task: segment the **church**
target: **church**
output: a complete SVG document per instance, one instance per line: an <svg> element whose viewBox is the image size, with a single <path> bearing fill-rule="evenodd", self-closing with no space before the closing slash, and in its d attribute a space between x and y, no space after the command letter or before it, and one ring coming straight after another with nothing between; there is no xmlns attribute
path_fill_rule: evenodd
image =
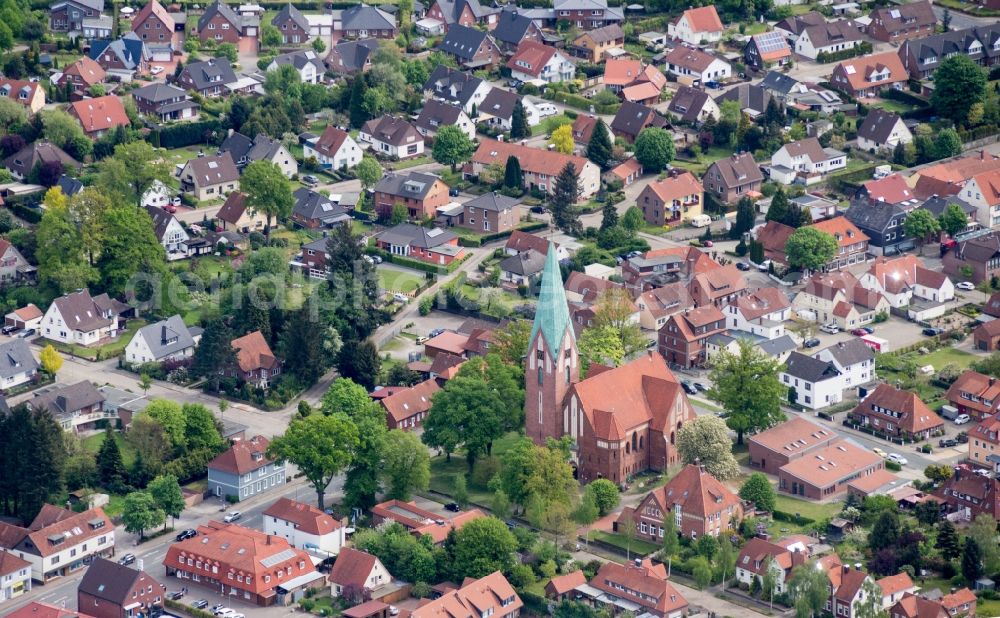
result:
<svg viewBox="0 0 1000 618"><path fill-rule="evenodd" d="M579 480L584 483L603 477L620 485L633 475L648 470L661 471L680 462L675 444L677 432L683 424L695 418L695 414L680 384L668 367L663 357L652 351L617 368L591 364L587 378L580 380L580 359L556 253L550 246L543 271L534 323L529 341L525 375L525 414L526 434L537 444L544 444L548 437L572 436L576 446L575 454Z"/></svg>

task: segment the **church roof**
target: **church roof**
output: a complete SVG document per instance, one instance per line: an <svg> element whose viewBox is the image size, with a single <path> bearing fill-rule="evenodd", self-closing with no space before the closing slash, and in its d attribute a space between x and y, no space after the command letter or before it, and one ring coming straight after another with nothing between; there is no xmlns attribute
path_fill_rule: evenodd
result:
<svg viewBox="0 0 1000 618"><path fill-rule="evenodd" d="M563 338L568 329L571 338L575 336L571 324L571 320L556 251L550 242L542 274L536 313L530 340L534 341L539 330L545 339L546 345L550 350L557 350L561 348Z"/></svg>

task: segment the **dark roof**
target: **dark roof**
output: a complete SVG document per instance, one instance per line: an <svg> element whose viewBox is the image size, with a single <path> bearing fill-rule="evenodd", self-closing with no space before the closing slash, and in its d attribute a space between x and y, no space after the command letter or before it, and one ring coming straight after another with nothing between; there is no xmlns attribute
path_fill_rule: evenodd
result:
<svg viewBox="0 0 1000 618"><path fill-rule="evenodd" d="M444 52L455 56L460 59L468 61L473 59L477 51L489 35L483 31L458 24L453 24L448 30L447 34L438 47Z"/></svg>
<svg viewBox="0 0 1000 618"><path fill-rule="evenodd" d="M681 86L669 103L668 111L678 114L684 121L694 122L698 120L698 116L707 102L710 98L708 94L703 90L686 86Z"/></svg>
<svg viewBox="0 0 1000 618"><path fill-rule="evenodd" d="M319 74L323 74L324 68L323 63L312 49L308 50L299 50L275 56L272 62L279 66L288 64L293 66L299 70L312 63L316 68Z"/></svg>
<svg viewBox="0 0 1000 618"><path fill-rule="evenodd" d="M736 87L728 91L716 99L717 103L732 100L739 102L741 109L748 109L761 113L765 111L771 98L771 94L759 85L745 84L741 84Z"/></svg>
<svg viewBox="0 0 1000 618"><path fill-rule="evenodd" d="M499 88L493 87L484 98L478 109L481 112L489 115L495 117L508 120L512 118L514 108L517 101L522 100L519 94Z"/></svg>
<svg viewBox="0 0 1000 618"><path fill-rule="evenodd" d="M811 11L805 14L797 16L793 16L780 20L775 24L775 28L784 30L792 33L798 35L806 28L810 26L826 23L826 18L820 13L816 11Z"/></svg>
<svg viewBox="0 0 1000 618"><path fill-rule="evenodd" d="M290 20L296 24L306 32L310 32L310 26L307 18L300 10L290 3L286 4L272 20L271 25L278 26Z"/></svg>
<svg viewBox="0 0 1000 618"><path fill-rule="evenodd" d="M994 49L993 45L1000 37L1000 25L989 25L952 31L933 35L920 39L905 41L901 56L908 51L914 55L918 62L919 71L929 71L937 68L942 61L948 56L955 53L961 53L978 62L984 58L994 58L1000 55L1000 49ZM977 42L982 46L977 52L969 52L970 47Z"/></svg>
<svg viewBox="0 0 1000 618"><path fill-rule="evenodd" d="M185 169L189 167L196 186L203 187L216 185L238 180L239 174L232 156L228 152L220 155L190 159Z"/></svg>
<svg viewBox="0 0 1000 618"><path fill-rule="evenodd" d="M33 357L25 339L21 338L14 338L0 345L0 378L9 378L38 368L38 364Z"/></svg>
<svg viewBox="0 0 1000 618"><path fill-rule="evenodd" d="M426 91L432 91L436 96L459 103L464 107L484 80L469 73L450 68L444 65L438 65L434 70L422 88ZM451 94L454 88L454 96Z"/></svg>
<svg viewBox="0 0 1000 618"><path fill-rule="evenodd" d="M195 345L191 330L184 323L180 315L174 315L166 319L140 328L135 336L141 336L149 348L154 359L158 360L185 349L191 348Z"/></svg>
<svg viewBox="0 0 1000 618"><path fill-rule="evenodd" d="M93 60L97 61L106 50L116 55L127 69L136 69L143 60L149 60L153 57L144 42L133 32L129 32L116 40L100 40L92 41L89 56Z"/></svg>
<svg viewBox="0 0 1000 618"><path fill-rule="evenodd" d="M846 213L846 218L864 231L874 231L882 234L887 228L889 223L901 214L905 214L906 210L899 204L891 204L881 201L870 200L864 197L852 200L851 206Z"/></svg>
<svg viewBox="0 0 1000 618"><path fill-rule="evenodd" d="M429 99L424 102L422 110L414 122L415 126L431 132L436 132L440 127L457 124L463 112L461 108L455 105L435 99Z"/></svg>
<svg viewBox="0 0 1000 618"><path fill-rule="evenodd" d="M442 228L427 228L407 223L403 223L378 234L379 241L394 245L406 245L418 248L428 249L447 244L456 238L455 234Z"/></svg>
<svg viewBox="0 0 1000 618"><path fill-rule="evenodd" d="M824 349L827 352L843 367L848 367L864 361L872 361L875 357L875 352L861 338L853 338L845 341L841 341Z"/></svg>
<svg viewBox="0 0 1000 618"><path fill-rule="evenodd" d="M726 187L730 188L756 181L758 182L763 180L762 172L750 153L740 153L714 162L706 171L706 178L713 167L719 171Z"/></svg>
<svg viewBox="0 0 1000 618"><path fill-rule="evenodd" d="M255 138L252 146L247 154L248 162L263 160L272 160L283 147L282 141L272 138L260 132Z"/></svg>
<svg viewBox="0 0 1000 618"><path fill-rule="evenodd" d="M57 387L50 391L38 395L34 398L27 401L29 407L35 410L46 409L58 420L62 417L69 417L75 412L84 408L102 403L105 399L104 395L97 390L90 381L83 381L72 385Z"/></svg>
<svg viewBox="0 0 1000 618"><path fill-rule="evenodd" d="M83 190L84 186L82 182L75 178L73 178L64 174L60 178L57 185L65 196L69 197L74 195Z"/></svg>
<svg viewBox="0 0 1000 618"><path fill-rule="evenodd" d="M337 55L341 60L344 69L350 71L359 71L364 67L370 55L379 48L380 44L377 39L364 39L353 41L340 41L331 51L331 55ZM329 57L327 61L329 64Z"/></svg>
<svg viewBox="0 0 1000 618"><path fill-rule="evenodd" d="M967 216L976 217L977 208L960 199L956 196L941 197L935 195L925 201L920 207L929 211L936 218L942 215L949 204L956 204L961 207Z"/></svg>
<svg viewBox="0 0 1000 618"><path fill-rule="evenodd" d="M762 88L773 93L777 93L783 95L787 95L799 82L786 74L775 71L769 71L758 85Z"/></svg>
<svg viewBox="0 0 1000 618"><path fill-rule="evenodd" d="M130 594L138 579L143 575L143 571L111 561L101 557L96 557L91 563L80 582L78 588L78 592L122 606L126 605Z"/></svg>
<svg viewBox="0 0 1000 618"><path fill-rule="evenodd" d="M292 214L304 219L320 221L324 225L331 225L349 219L348 209L333 202L329 197L305 187L297 189L293 194L296 200Z"/></svg>
<svg viewBox="0 0 1000 618"><path fill-rule="evenodd" d="M362 127L361 132L370 135L378 141L396 146L401 146L423 140L423 136L405 119L385 115L379 118L367 121Z"/></svg>
<svg viewBox="0 0 1000 618"><path fill-rule="evenodd" d="M960 242L956 251L956 255L959 259L977 262L986 262L995 257L1000 251L1000 234L994 232L987 235L969 240L964 242Z"/></svg>
<svg viewBox="0 0 1000 618"><path fill-rule="evenodd" d="M187 92L170 84L162 83L153 83L131 91L133 98L146 100L155 103L172 100L179 97L183 98L187 98Z"/></svg>
<svg viewBox="0 0 1000 618"><path fill-rule="evenodd" d="M873 22L879 20L888 33L909 31L909 29L936 24L937 20L930 3L925 0L916 2L905 4L893 4L887 7L878 8L872 11L871 16Z"/></svg>
<svg viewBox="0 0 1000 618"><path fill-rule="evenodd" d="M225 138L219 149L220 153L228 152L231 156L234 162L238 162L246 158L253 145L253 141L248 137L238 132L234 132Z"/></svg>
<svg viewBox="0 0 1000 618"><path fill-rule="evenodd" d="M71 168L80 169L82 165L57 146L43 139L39 139L27 145L21 150L4 160L4 167L24 177L28 176L36 164L57 161L63 164L64 168Z"/></svg>
<svg viewBox="0 0 1000 618"><path fill-rule="evenodd" d="M494 192L489 192L473 199L463 205L465 207L473 207L482 210L500 212L511 209L521 203L520 199L510 197Z"/></svg>
<svg viewBox="0 0 1000 618"><path fill-rule="evenodd" d="M611 130L631 135L637 135L644 127L651 126L665 127L669 125L668 121L657 113L651 108L641 104L628 101L624 101L615 116L611 124Z"/></svg>
<svg viewBox="0 0 1000 618"><path fill-rule="evenodd" d="M162 242L165 233L170 223L174 220L174 216L162 208L156 206L148 205L144 207L152 220L155 234L158 240Z"/></svg>
<svg viewBox="0 0 1000 618"><path fill-rule="evenodd" d="M341 16L342 26L343 30L391 30L396 28L395 18L387 13L375 7L363 4L359 4L351 7L343 11Z"/></svg>
<svg viewBox="0 0 1000 618"><path fill-rule="evenodd" d="M411 199L424 199L435 183L440 180L439 176L433 174L421 172L411 172L398 174L391 173L383 177L374 187L374 191L385 193L396 196L404 196Z"/></svg>
<svg viewBox="0 0 1000 618"><path fill-rule="evenodd" d="M839 375L839 371L835 367L832 362L822 361L795 351L793 351L786 360L786 365L784 372L791 376L796 377L810 383L815 383Z"/></svg>
<svg viewBox="0 0 1000 618"><path fill-rule="evenodd" d="M523 276L532 276L542 272L545 264L546 256L530 248L529 250L506 258L500 262L499 267L502 272L509 272Z"/></svg>
<svg viewBox="0 0 1000 618"><path fill-rule="evenodd" d="M807 36L815 48L819 48L839 44L861 41L863 37L855 22L851 20L840 20L807 27L803 33Z"/></svg>
<svg viewBox="0 0 1000 618"><path fill-rule="evenodd" d="M182 73L190 76L196 90L202 90L217 85L235 83L237 79L229 60L214 58L208 60L192 63L185 66Z"/></svg>
<svg viewBox="0 0 1000 618"><path fill-rule="evenodd" d="M887 143L893 128L900 119L900 115L877 108L872 108L863 122L858 128L858 137L867 139L879 144Z"/></svg>
<svg viewBox="0 0 1000 618"><path fill-rule="evenodd" d="M228 223L235 225L246 211L246 194L239 191L233 191L227 198L223 205L217 213L216 217Z"/></svg>
<svg viewBox="0 0 1000 618"><path fill-rule="evenodd" d="M207 26L208 22L218 14L235 27L238 31L242 32L242 21L239 15L228 5L218 0L206 8L204 13L200 18L198 22L198 31L202 31Z"/></svg>
<svg viewBox="0 0 1000 618"><path fill-rule="evenodd" d="M516 8L508 7L500 12L498 24L492 33L496 40L516 46L520 43L534 22L528 17L519 14Z"/></svg>
<svg viewBox="0 0 1000 618"><path fill-rule="evenodd" d="M438 0L437 4L439 5L446 23L450 25L457 23L463 11L464 6L468 6L476 19L479 19L489 14L496 13L499 9L483 7L478 0Z"/></svg>

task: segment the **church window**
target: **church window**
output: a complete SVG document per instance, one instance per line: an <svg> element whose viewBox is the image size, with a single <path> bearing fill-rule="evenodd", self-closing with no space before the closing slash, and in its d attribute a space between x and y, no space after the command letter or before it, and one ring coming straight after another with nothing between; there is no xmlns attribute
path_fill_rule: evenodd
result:
<svg viewBox="0 0 1000 618"><path fill-rule="evenodd" d="M544 380L544 372L543 368L540 364L537 369L537 382L540 387L543 384Z"/></svg>

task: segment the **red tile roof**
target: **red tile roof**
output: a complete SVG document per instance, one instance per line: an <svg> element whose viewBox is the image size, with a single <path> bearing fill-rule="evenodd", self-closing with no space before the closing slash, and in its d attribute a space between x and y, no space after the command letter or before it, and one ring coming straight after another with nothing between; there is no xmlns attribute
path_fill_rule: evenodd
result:
<svg viewBox="0 0 1000 618"><path fill-rule="evenodd" d="M878 257L867 272L876 279L884 290L891 293L898 293L909 287L920 285L932 288L939 288L944 285L947 278L943 273L926 268L923 262L919 257L911 255L905 255L894 258Z"/></svg>
<svg viewBox="0 0 1000 618"><path fill-rule="evenodd" d="M860 242L866 242L870 238L865 234L844 216L838 216L811 225L810 227L833 235L837 240L840 247L845 248Z"/></svg>
<svg viewBox="0 0 1000 618"><path fill-rule="evenodd" d="M900 58L894 50L881 53L872 54L844 61L835 67L834 72L838 74L841 70L854 90L865 90L884 85L907 80L907 73ZM887 67L889 71L888 78L870 82L869 76L875 73L882 74Z"/></svg>
<svg viewBox="0 0 1000 618"><path fill-rule="evenodd" d="M441 519L421 526L412 530L411 533L418 537L426 535L430 536L433 544L439 544L444 542L451 530L459 530L470 521L487 516L480 509L473 509L458 514L448 519ZM444 522L439 524L438 521Z"/></svg>
<svg viewBox="0 0 1000 618"><path fill-rule="evenodd" d="M19 80L0 78L0 87L9 86L9 90L7 97L22 105L27 106L31 104L36 92L41 86L41 82L32 82L28 80ZM31 91L27 99L20 99L20 91L27 86Z"/></svg>
<svg viewBox="0 0 1000 618"><path fill-rule="evenodd" d="M132 20L133 25L133 31L138 30L143 21L151 15L149 14L154 14L165 26L169 32L173 32L175 25L175 21L161 4L156 0L150 0L147 4L142 7Z"/></svg>
<svg viewBox="0 0 1000 618"><path fill-rule="evenodd" d="M89 86L103 82L107 75L106 71L95 61L86 56L84 56L64 69L64 75L79 76L81 81L84 85Z"/></svg>
<svg viewBox="0 0 1000 618"><path fill-rule="evenodd" d="M682 200L686 197L693 195L698 195L704 193L704 188L698 179L691 172L684 172L674 177L669 177L652 182L648 186L653 193L663 201L668 204L675 200Z"/></svg>
<svg viewBox="0 0 1000 618"><path fill-rule="evenodd" d="M431 396L441 389L435 379L428 379L412 387L399 391L381 399L382 404L390 416L398 423L419 413L428 412L431 406Z"/></svg>
<svg viewBox="0 0 1000 618"><path fill-rule="evenodd" d="M504 615L517 614L523 607L523 602L509 582L498 570L497 571L482 578L474 580L468 577L460 589L448 591L436 599L423 604L411 611L410 618L475 618L485 615Z"/></svg>
<svg viewBox="0 0 1000 618"><path fill-rule="evenodd" d="M943 420L935 413L914 393L899 389L887 383L882 383L855 407L854 414L874 415L896 423L903 430L910 433L916 433L943 427ZM894 413L890 415L885 413L886 410Z"/></svg>
<svg viewBox="0 0 1000 618"><path fill-rule="evenodd" d="M71 545L75 545L108 533L113 530L113 524L100 507L78 513L46 503L40 512L27 528L20 527L5 523L0 523L0 547L7 549L15 548L44 557L66 550ZM68 538L73 538L70 544L65 543ZM28 547L29 540L33 549Z"/></svg>
<svg viewBox="0 0 1000 618"><path fill-rule="evenodd" d="M382 519L396 522L408 529L419 528L439 518L439 516L418 506L413 502L408 502L392 499L376 505L371 508L372 515Z"/></svg>
<svg viewBox="0 0 1000 618"><path fill-rule="evenodd" d="M255 371L259 369L271 369L278 364L278 360L273 354L262 333L258 330L236 339L231 342L232 347L236 351L237 363L241 371L246 372Z"/></svg>
<svg viewBox="0 0 1000 618"><path fill-rule="evenodd" d="M708 69L711 64L717 59L715 57L700 50L679 45L668 53L665 59L668 65L674 65L685 68L700 73Z"/></svg>
<svg viewBox="0 0 1000 618"><path fill-rule="evenodd" d="M896 173L881 179L868 181L862 184L870 199L876 201L882 201L891 204L900 204L917 198L902 175Z"/></svg>
<svg viewBox="0 0 1000 618"><path fill-rule="evenodd" d="M688 607L688 601L668 582L664 565L653 566L649 559L645 559L638 565L630 564L624 565L613 562L605 562L590 582L592 586L608 593L635 603L654 612L660 616L667 616L682 611Z"/></svg>
<svg viewBox="0 0 1000 618"><path fill-rule="evenodd" d="M704 32L708 33L721 32L724 28L714 5L709 5L701 7L688 9L681 16L686 17L691 30L696 33Z"/></svg>
<svg viewBox="0 0 1000 618"><path fill-rule="evenodd" d="M612 169L610 173L623 181L631 175L637 173L641 174L643 172L642 167L636 158L630 157L625 161Z"/></svg>
<svg viewBox="0 0 1000 618"><path fill-rule="evenodd" d="M980 412L984 414L992 414L1000 405L1000 382L994 378L968 369L955 380L946 392L946 396L949 401ZM978 401L973 401L962 396L962 392L977 397ZM992 402L990 404L982 403L986 401Z"/></svg>
<svg viewBox="0 0 1000 618"><path fill-rule="evenodd" d="M741 504L739 497L731 491L716 478L696 464L689 464L665 485L652 491L660 506L669 511L673 510L675 505L680 505L684 513L695 515L703 519L726 511Z"/></svg>
<svg viewBox="0 0 1000 618"><path fill-rule="evenodd" d="M508 68L538 77L546 65L557 52L556 48L531 40L524 40L507 63Z"/></svg>
<svg viewBox="0 0 1000 618"><path fill-rule="evenodd" d="M103 131L120 126L128 127L130 123L128 116L120 99L114 94L91 99L85 99L72 103L70 107L70 114L79 120L85 132L89 134L99 131Z"/></svg>
<svg viewBox="0 0 1000 618"><path fill-rule="evenodd" d="M570 573L553 577L546 586L546 594L559 595L565 594L579 586L586 583L586 578L584 573L580 569Z"/></svg>
<svg viewBox="0 0 1000 618"><path fill-rule="evenodd" d="M843 440L824 448L811 452L805 456L791 461L780 469L781 473L794 477L819 488L823 488L837 484L846 478L860 473L868 468L881 463L880 457L849 442Z"/></svg>
<svg viewBox="0 0 1000 618"><path fill-rule="evenodd" d="M245 475L276 461L267 457L266 452L270 442L268 438L258 435L248 440L241 440L236 442L228 449L217 456L208 464L208 468L236 475Z"/></svg>
<svg viewBox="0 0 1000 618"><path fill-rule="evenodd" d="M316 151L331 157L335 155L350 135L348 133L332 125L328 125L324 131L315 143L313 147Z"/></svg>
<svg viewBox="0 0 1000 618"><path fill-rule="evenodd" d="M884 577L876 581L882 590L883 596L890 596L909 589L914 588L914 583L910 577L905 571L898 574Z"/></svg>
<svg viewBox="0 0 1000 618"><path fill-rule="evenodd" d="M476 163L486 166L496 163L505 165L509 157L513 156L519 160L522 170L527 173L540 174L556 177L568 163L574 163L578 176L585 166L593 164L583 157L545 150L508 142L500 142L490 139L482 139L471 160Z"/></svg>
<svg viewBox="0 0 1000 618"><path fill-rule="evenodd" d="M365 552L348 547L344 547L340 551L327 579L332 583L345 587L365 588L369 577L372 571L380 562L377 557Z"/></svg>
<svg viewBox="0 0 1000 618"><path fill-rule="evenodd" d="M30 569L31 563L10 552L0 551L0 575L11 575L23 569Z"/></svg>
<svg viewBox="0 0 1000 618"><path fill-rule="evenodd" d="M514 230L509 237L505 245L506 250L520 253L532 249L543 255L547 255L549 243L549 239L533 234L519 230ZM559 247L558 242L554 246Z"/></svg>
<svg viewBox="0 0 1000 618"><path fill-rule="evenodd" d="M6 614L5 618L93 618L93 616L76 611L67 609L39 601L34 601L27 605L10 613Z"/></svg>
<svg viewBox="0 0 1000 618"><path fill-rule="evenodd" d="M332 533L342 527L339 521L314 506L283 497L277 500L263 512L264 516L272 517L293 523L297 529L307 534L321 536Z"/></svg>
<svg viewBox="0 0 1000 618"><path fill-rule="evenodd" d="M628 58L606 59L604 74L604 82L606 86L624 86L633 82L639 77L643 70L643 66L640 60Z"/></svg>
<svg viewBox="0 0 1000 618"><path fill-rule="evenodd" d="M764 431L748 437L749 441L775 452L788 455L803 451L827 442L838 437L834 432L800 416L794 416L785 422Z"/></svg>

